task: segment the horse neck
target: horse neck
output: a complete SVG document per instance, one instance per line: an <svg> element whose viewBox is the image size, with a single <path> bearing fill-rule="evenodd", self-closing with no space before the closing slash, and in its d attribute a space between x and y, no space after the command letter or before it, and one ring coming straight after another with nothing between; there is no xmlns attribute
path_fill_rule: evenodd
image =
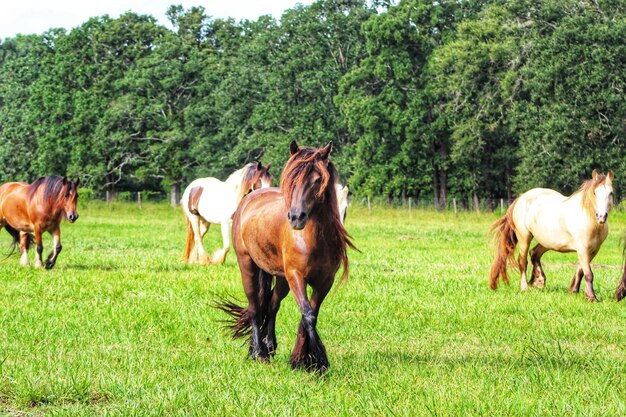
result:
<svg viewBox="0 0 626 417"><path fill-rule="evenodd" d="M238 202L242 199L245 194L247 190L244 189L243 184L243 179L248 168L247 164L245 167L238 170L234 172L229 176L225 182L228 188L233 190L236 202Z"/></svg>
<svg viewBox="0 0 626 417"><path fill-rule="evenodd" d="M584 200L589 198L584 190L579 190L574 193L566 200L571 206L580 210L584 213L585 218L588 222L591 227L591 230L598 231L602 230L607 227L607 223L601 224L598 223L595 218L595 210L593 200L587 201Z"/></svg>

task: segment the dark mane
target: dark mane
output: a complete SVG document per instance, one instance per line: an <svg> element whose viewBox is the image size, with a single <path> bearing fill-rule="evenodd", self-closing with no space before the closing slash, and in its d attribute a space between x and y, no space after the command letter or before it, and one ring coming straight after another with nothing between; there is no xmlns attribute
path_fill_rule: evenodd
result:
<svg viewBox="0 0 626 417"><path fill-rule="evenodd" d="M41 188L42 192L41 197L43 201L55 200L55 202L60 202L65 198L65 194L62 193L64 186L64 178L57 176L48 176L44 177L40 177L31 184L30 184L27 197L30 202ZM71 181L67 180L67 184L71 187Z"/></svg>
<svg viewBox="0 0 626 417"><path fill-rule="evenodd" d="M263 171L258 169L259 164L257 161L247 164L246 169L242 178L242 186L245 186L247 184L253 184L257 182L260 178L263 172Z"/></svg>
<svg viewBox="0 0 626 417"><path fill-rule="evenodd" d="M318 211L322 216L326 216L336 233L330 236L339 250L343 268L341 280L345 280L349 273L349 266L347 254L347 247L358 250L351 241L351 237L340 220L336 191L334 186L338 173L333 163L328 159L324 160L318 157L316 148L302 148L291 156L286 165L281 176L280 185L281 191L286 201L287 206L291 205L291 200L294 189L306 183L306 179L315 171L320 174L322 180L317 198L320 202L322 209Z"/></svg>

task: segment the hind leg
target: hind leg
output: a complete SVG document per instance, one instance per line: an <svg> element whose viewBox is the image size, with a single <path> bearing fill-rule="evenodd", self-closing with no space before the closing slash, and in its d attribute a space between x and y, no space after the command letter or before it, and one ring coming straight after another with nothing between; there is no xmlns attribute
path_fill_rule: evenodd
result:
<svg viewBox="0 0 626 417"><path fill-rule="evenodd" d="M584 274L583 268L579 265L578 264L576 271L569 287L569 292L572 293L579 293L581 281Z"/></svg>
<svg viewBox="0 0 626 417"><path fill-rule="evenodd" d="M533 266L530 283L533 286L537 288L544 288L546 280L546 278L541 265L541 258L548 249L538 243L531 251L530 254L531 262Z"/></svg>
<svg viewBox="0 0 626 417"><path fill-rule="evenodd" d="M520 287L521 291L525 291L527 289L528 285L527 277L526 273L528 260L527 261L528 252L530 241L521 240L518 242L519 248L518 262L520 270Z"/></svg>
<svg viewBox="0 0 626 417"><path fill-rule="evenodd" d="M29 264L28 256L28 252L30 241L30 236L29 234L24 232L20 232L19 248L21 255L20 261L20 265L24 266L28 266Z"/></svg>
<svg viewBox="0 0 626 417"><path fill-rule="evenodd" d="M188 262L191 263L204 264L208 263L208 257L204 249L203 242L203 238L204 234L208 231L209 224L202 221L201 217L194 215L190 215L190 222L194 237L194 246L191 252Z"/></svg>
<svg viewBox="0 0 626 417"><path fill-rule="evenodd" d="M260 269L247 254L241 254L238 258L239 265L242 276L242 283L248 302L247 314L249 315L251 328L250 339L249 356L254 359L260 362L269 362L269 354L266 345L262 342L263 336L263 324L265 321L267 313L266 303L260 299L265 297L264 291L267 289L262 281L265 274L261 273Z"/></svg>
<svg viewBox="0 0 626 417"><path fill-rule="evenodd" d="M222 249L218 249L214 251L211 261L211 263L216 264L220 264L224 263L227 254L230 248L230 220L226 220L221 222L221 231L223 243Z"/></svg>
<svg viewBox="0 0 626 417"><path fill-rule="evenodd" d="M267 329L265 339L263 340L267 348L270 355L274 355L277 347L275 331L275 325L277 313L280 307L281 302L289 292L289 287L284 277L276 277L276 282L272 294L268 308L267 319Z"/></svg>

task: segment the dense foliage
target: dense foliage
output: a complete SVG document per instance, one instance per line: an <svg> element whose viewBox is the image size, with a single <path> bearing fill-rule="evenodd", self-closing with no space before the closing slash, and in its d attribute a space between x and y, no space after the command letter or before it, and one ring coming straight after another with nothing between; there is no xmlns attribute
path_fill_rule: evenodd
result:
<svg viewBox="0 0 626 417"><path fill-rule="evenodd" d="M621 0L473 0L446 2L425 0L377 1L355 0L319 0L309 6L298 6L285 12L279 21L265 15L255 21L209 18L202 7L171 6L167 14L174 29L158 25L153 17L128 12L116 19L96 16L73 30L52 29L41 35L21 35L0 41L0 181L29 180L48 173L80 176L83 183L97 191L170 190L175 194L192 178L209 175L221 178L254 158L273 163L277 173L288 156L288 144L293 138L306 145L336 144L333 158L354 193L371 196L432 198L442 208L450 198L508 198L535 185L571 192L595 169L615 171L618 194L626 177L626 107L624 103L626 80L626 4Z"/></svg>

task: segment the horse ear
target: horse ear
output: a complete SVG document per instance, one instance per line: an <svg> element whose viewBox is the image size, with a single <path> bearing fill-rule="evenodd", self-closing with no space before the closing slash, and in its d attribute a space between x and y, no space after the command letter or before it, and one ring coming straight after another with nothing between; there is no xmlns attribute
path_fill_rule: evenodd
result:
<svg viewBox="0 0 626 417"><path fill-rule="evenodd" d="M77 177L74 182L74 185L76 189L78 188L80 181L81 180Z"/></svg>
<svg viewBox="0 0 626 417"><path fill-rule="evenodd" d="M261 162L260 161L256 161L256 169L261 170L263 167Z"/></svg>
<svg viewBox="0 0 626 417"><path fill-rule="evenodd" d="M349 190L347 185L343 187L342 192L343 196L346 197L348 196Z"/></svg>
<svg viewBox="0 0 626 417"><path fill-rule="evenodd" d="M596 169L594 169L592 173L592 179L595 181L597 179L598 175L598 173Z"/></svg>
<svg viewBox="0 0 626 417"><path fill-rule="evenodd" d="M332 149L332 142L331 140L328 144L319 150L319 155L322 160L323 160L327 159Z"/></svg>
<svg viewBox="0 0 626 417"><path fill-rule="evenodd" d="M265 170L266 168L266 172L268 172L268 174L271 167L272 163L271 162L266 166Z"/></svg>
<svg viewBox="0 0 626 417"><path fill-rule="evenodd" d="M614 174L612 170L609 170L607 174L607 180L611 183L614 178Z"/></svg>
<svg viewBox="0 0 626 417"><path fill-rule="evenodd" d="M62 182L63 180L63 186L66 186L68 182L68 180L66 176L64 176Z"/></svg>
<svg viewBox="0 0 626 417"><path fill-rule="evenodd" d="M296 141L294 139L290 144L290 150L291 156L299 151L299 147Z"/></svg>

